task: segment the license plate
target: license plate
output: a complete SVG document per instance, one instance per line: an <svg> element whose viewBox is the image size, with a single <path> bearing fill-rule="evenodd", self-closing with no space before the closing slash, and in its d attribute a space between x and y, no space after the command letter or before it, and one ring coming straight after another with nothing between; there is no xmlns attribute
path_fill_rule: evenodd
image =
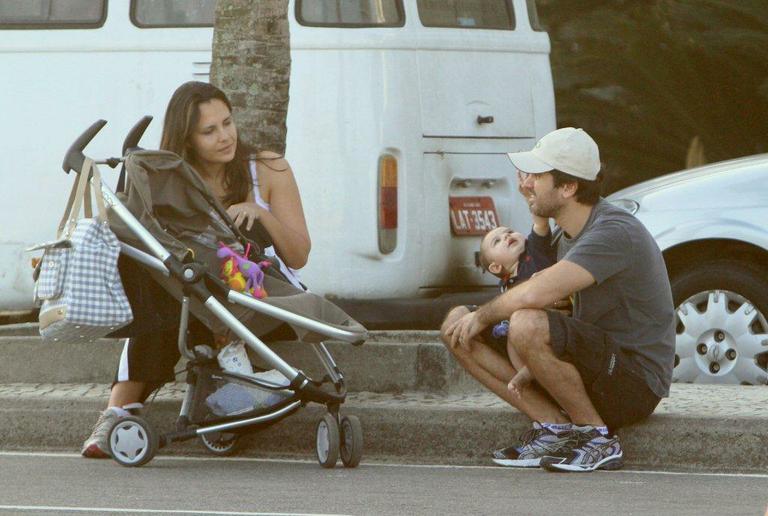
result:
<svg viewBox="0 0 768 516"><path fill-rule="evenodd" d="M495 208L493 198L489 196L468 196L466 197L449 197L449 210L451 229L452 233L457 236L463 236L482 235L498 226L498 215Z"/></svg>

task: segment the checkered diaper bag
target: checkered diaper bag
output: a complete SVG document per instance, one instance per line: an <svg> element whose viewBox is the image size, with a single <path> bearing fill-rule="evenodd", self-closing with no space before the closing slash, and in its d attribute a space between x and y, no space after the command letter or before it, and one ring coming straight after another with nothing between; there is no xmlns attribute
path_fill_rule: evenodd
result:
<svg viewBox="0 0 768 516"><path fill-rule="evenodd" d="M45 250L38 265L34 296L35 302L40 306L39 323L41 336L46 340L70 343L88 342L105 336L132 321L133 315L118 272L117 262L120 251L119 241L108 226L102 193L100 172L92 160L86 158L79 176L74 185L57 234L58 240L32 248ZM92 177L98 211L97 217L92 217L89 177ZM84 205L85 217L78 219L81 205Z"/></svg>

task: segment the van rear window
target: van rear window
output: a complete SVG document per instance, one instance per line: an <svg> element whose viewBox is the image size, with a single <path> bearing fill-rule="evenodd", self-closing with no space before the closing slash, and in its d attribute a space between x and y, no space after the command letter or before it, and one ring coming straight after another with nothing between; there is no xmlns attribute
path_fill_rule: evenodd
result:
<svg viewBox="0 0 768 516"><path fill-rule="evenodd" d="M300 24L308 26L337 27L398 27L403 25L405 20L402 4L402 0L296 0L296 18Z"/></svg>
<svg viewBox="0 0 768 516"><path fill-rule="evenodd" d="M187 27L210 27L214 25L214 20L216 0L131 0L131 20L136 26L144 28Z"/></svg>
<svg viewBox="0 0 768 516"><path fill-rule="evenodd" d="M433 27L472 28L481 29L515 30L515 19L514 12L509 0L418 0L417 3L420 20L424 26Z"/></svg>
<svg viewBox="0 0 768 516"><path fill-rule="evenodd" d="M5 29L46 28L96 28L102 26L106 17L106 8L105 1L93 0L1 0L0 5L0 28Z"/></svg>

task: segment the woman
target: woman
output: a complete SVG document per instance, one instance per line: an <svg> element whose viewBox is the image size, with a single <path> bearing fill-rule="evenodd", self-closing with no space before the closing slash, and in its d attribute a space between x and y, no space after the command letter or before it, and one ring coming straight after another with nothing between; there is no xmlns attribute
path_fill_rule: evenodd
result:
<svg viewBox="0 0 768 516"><path fill-rule="evenodd" d="M194 167L237 225L248 231L258 219L275 244L265 252L276 257L284 274L295 285L302 288L295 271L306 264L311 245L297 185L292 171L286 160L274 152L253 152L239 140L229 101L224 93L213 85L195 81L185 83L174 92L167 107L160 147L179 155ZM160 331L148 331L127 340L123 350L107 408L100 416L90 436L83 445L82 455L91 458L109 457L107 441L109 430L116 420L129 414L129 410L138 408L153 389L174 378L173 368L180 357L175 343L179 329L177 325ZM133 304L139 303L148 314L167 312L170 305L178 313L178 303L155 284L129 294ZM190 338L199 343L211 339L210 332L197 322L190 326ZM121 267L121 275L132 274L132 264L126 261ZM161 324L165 317L155 315L154 319ZM143 322L144 329L153 326ZM133 287L126 283L126 291Z"/></svg>

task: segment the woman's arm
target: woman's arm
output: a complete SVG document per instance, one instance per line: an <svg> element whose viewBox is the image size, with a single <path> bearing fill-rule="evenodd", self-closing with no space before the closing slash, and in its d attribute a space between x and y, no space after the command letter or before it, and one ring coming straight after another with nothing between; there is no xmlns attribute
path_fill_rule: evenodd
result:
<svg viewBox="0 0 768 516"><path fill-rule="evenodd" d="M304 214L299 191L292 169L286 160L274 152L261 152L256 163L259 180L261 197L270 205L271 212L258 207L259 219L272 238L276 251L287 266L296 269L303 267L307 262L311 246L311 242ZM252 194L248 201L254 202Z"/></svg>

